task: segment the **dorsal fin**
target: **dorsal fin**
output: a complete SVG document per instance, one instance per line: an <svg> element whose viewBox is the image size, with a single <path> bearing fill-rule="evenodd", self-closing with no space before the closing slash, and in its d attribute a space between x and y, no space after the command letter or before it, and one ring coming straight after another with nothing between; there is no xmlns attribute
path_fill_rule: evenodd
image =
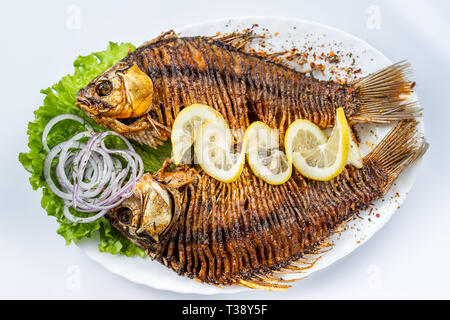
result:
<svg viewBox="0 0 450 320"><path fill-rule="evenodd" d="M160 35L155 38L151 40L147 41L138 47L139 48L152 44L153 44L159 41L164 40L170 39L174 39L178 38L179 34L177 34L172 30L168 30L170 31L162 32Z"/></svg>
<svg viewBox="0 0 450 320"><path fill-rule="evenodd" d="M242 31L238 31L224 34L218 34L214 36L210 37L210 39L219 41L223 42L228 45L233 47L238 50L245 51L243 52L248 52L247 47L248 44L255 39L263 39L264 37L263 35L259 35L255 33L252 29L246 29Z"/></svg>

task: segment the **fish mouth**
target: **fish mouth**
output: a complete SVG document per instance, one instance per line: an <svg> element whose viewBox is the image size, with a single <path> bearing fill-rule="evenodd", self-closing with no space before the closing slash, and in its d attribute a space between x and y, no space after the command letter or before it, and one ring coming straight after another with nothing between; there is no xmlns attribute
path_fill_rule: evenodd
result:
<svg viewBox="0 0 450 320"><path fill-rule="evenodd" d="M86 113L88 116L92 116L99 115L99 113L98 112L94 112L96 111L95 108L92 107L92 103L86 98L78 96L76 98L75 106L76 106Z"/></svg>
<svg viewBox="0 0 450 320"><path fill-rule="evenodd" d="M83 97L77 96L76 99L75 105L80 108L83 109L90 106L90 103L88 99Z"/></svg>

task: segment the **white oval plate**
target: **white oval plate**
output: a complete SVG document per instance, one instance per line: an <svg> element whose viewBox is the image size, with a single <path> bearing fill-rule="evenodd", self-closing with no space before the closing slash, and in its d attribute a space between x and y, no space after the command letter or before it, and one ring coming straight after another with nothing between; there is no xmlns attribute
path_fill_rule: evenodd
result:
<svg viewBox="0 0 450 320"><path fill-rule="evenodd" d="M361 77L391 64L390 60L381 53L363 41L340 30L316 23L302 20L274 17L244 17L205 22L185 27L174 31L180 32L181 36L214 35L218 32L225 33L250 27L256 23L255 32L260 33L265 31L274 36L266 41L274 52L279 50L283 47L290 49L293 45L300 49L310 47L314 49L310 52L337 52L352 53L357 67L362 69ZM211 294L222 293L233 293L250 289L235 286L223 289L213 286L200 283L189 278L180 276L157 262L137 257L131 258L99 252L96 240L86 240L77 244L88 256L102 265L108 270L133 282L149 286L149 287L183 293ZM417 164L404 171L384 199L373 204L372 209L360 213L360 218L356 218L348 224L348 228L340 234L331 239L335 245L333 249L324 254L315 266L302 275L307 275L324 268L348 254L365 242L389 220L404 199L414 182L417 168ZM368 124L357 126L361 141L361 150L364 156L375 145L380 141L389 128ZM315 74L318 78L328 79L331 75L327 71L324 76ZM423 120L419 127L420 134L424 135ZM301 280L292 285L301 286Z"/></svg>

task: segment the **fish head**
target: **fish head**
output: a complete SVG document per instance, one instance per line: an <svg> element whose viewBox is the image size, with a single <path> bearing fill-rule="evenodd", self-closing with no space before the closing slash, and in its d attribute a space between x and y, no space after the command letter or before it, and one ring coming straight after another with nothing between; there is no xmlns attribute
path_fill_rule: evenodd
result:
<svg viewBox="0 0 450 320"><path fill-rule="evenodd" d="M150 77L138 67L136 63L121 61L105 71L95 78L84 88L79 91L76 98L76 105L90 117L102 124L112 119L123 119L140 117L150 111L152 105L153 89L153 85Z"/></svg>
<svg viewBox="0 0 450 320"><path fill-rule="evenodd" d="M140 179L136 185L134 194L123 202L117 207L108 212L108 217L113 226L117 229L127 238L140 247L144 249L149 256L153 258L160 247L162 236L170 224L173 218L172 207L173 206L170 194L163 184L153 179L151 175L147 173Z"/></svg>

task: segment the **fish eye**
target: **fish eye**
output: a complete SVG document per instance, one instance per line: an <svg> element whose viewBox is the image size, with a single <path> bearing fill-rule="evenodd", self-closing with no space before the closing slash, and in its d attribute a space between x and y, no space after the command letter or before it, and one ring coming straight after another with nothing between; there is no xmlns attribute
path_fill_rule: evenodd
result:
<svg viewBox="0 0 450 320"><path fill-rule="evenodd" d="M131 218L131 214L132 210L130 208L126 207L122 207L118 209L116 214L119 221L123 223L124 224L130 224L132 219Z"/></svg>
<svg viewBox="0 0 450 320"><path fill-rule="evenodd" d="M111 93L113 87L111 82L107 80L104 80L106 81L102 81L97 87L96 90L98 95L101 96L105 96Z"/></svg>

